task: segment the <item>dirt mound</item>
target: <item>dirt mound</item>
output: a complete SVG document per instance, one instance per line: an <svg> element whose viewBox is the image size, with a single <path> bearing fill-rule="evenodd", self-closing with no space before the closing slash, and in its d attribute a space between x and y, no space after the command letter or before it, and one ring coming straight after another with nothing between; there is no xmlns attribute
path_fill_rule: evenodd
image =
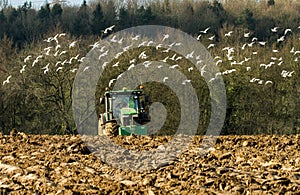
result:
<svg viewBox="0 0 300 195"><path fill-rule="evenodd" d="M15 194L25 193L54 194L71 194L75 192L81 192L89 194L176 194L265 194L275 193L290 194L300 193L300 135L286 136L222 136L218 137L214 148L210 148L207 153L201 156L201 142L204 138L200 136L194 137L189 149L184 152L173 162L148 171L140 172L127 171L112 167L103 162L88 150L81 138L77 136L28 135L20 133L4 136L0 135L0 192ZM128 149L150 150L152 148L159 148L161 144L169 141L172 137L138 137L129 136L115 138L114 142Z"/></svg>

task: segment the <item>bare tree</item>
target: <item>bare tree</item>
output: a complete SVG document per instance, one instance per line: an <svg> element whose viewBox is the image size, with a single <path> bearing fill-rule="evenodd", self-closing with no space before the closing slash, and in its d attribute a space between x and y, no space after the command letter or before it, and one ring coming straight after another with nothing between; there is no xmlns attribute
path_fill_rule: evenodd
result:
<svg viewBox="0 0 300 195"><path fill-rule="evenodd" d="M8 0L0 0L0 8L2 9L7 7L8 5Z"/></svg>

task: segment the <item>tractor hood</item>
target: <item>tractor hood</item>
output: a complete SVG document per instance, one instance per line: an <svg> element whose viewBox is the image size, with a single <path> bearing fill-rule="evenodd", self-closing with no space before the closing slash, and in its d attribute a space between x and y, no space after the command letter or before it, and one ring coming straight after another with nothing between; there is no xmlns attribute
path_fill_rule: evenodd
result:
<svg viewBox="0 0 300 195"><path fill-rule="evenodd" d="M121 115L133 115L137 114L137 110L133 108L122 108L121 111Z"/></svg>

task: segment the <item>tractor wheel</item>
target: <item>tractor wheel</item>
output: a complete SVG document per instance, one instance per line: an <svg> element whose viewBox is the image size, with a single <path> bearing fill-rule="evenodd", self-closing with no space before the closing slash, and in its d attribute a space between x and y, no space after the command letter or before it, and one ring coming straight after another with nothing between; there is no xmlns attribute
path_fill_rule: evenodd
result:
<svg viewBox="0 0 300 195"><path fill-rule="evenodd" d="M104 126L102 117L100 117L98 121L98 135L100 136L104 135L105 126Z"/></svg>
<svg viewBox="0 0 300 195"><path fill-rule="evenodd" d="M105 125L105 131L107 136L112 137L116 137L114 136L118 135L118 126L116 121L108 121L110 122L106 122Z"/></svg>

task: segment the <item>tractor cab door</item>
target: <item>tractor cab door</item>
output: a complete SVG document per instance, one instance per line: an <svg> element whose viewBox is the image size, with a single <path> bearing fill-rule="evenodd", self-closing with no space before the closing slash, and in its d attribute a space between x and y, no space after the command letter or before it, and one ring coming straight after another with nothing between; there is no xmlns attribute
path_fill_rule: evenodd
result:
<svg viewBox="0 0 300 195"><path fill-rule="evenodd" d="M112 108L114 115L114 117L118 120L120 120L121 116L121 109L123 108L127 108L129 105L129 96L131 95L125 94L113 94L112 97Z"/></svg>

